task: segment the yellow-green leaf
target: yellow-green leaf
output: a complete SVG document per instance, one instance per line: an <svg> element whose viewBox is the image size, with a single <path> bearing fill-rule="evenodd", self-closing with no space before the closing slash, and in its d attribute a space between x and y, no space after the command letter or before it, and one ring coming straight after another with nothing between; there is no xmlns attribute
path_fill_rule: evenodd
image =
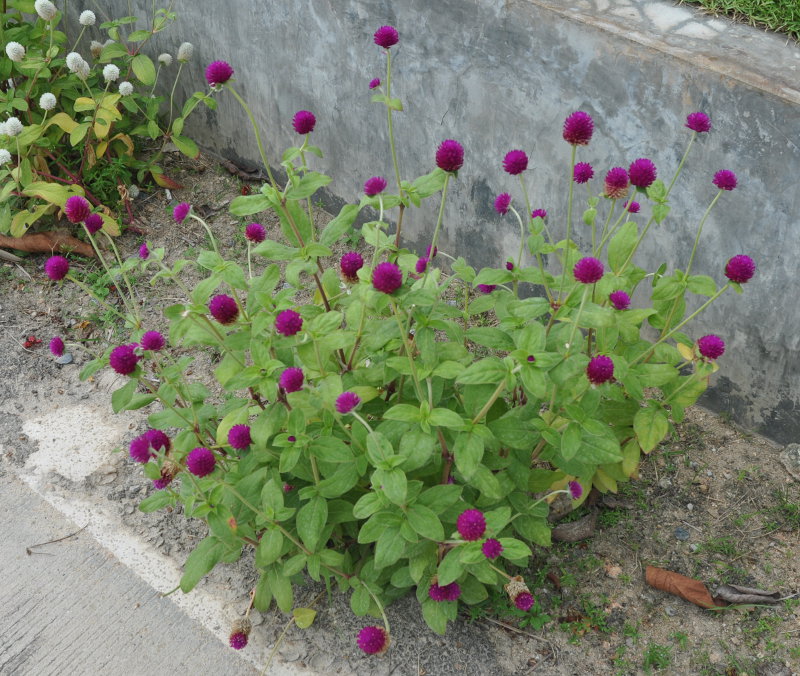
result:
<svg viewBox="0 0 800 676"><path fill-rule="evenodd" d="M83 194L83 190L76 186L68 186L60 184L38 181L30 184L22 191L25 195L42 199L50 203L55 204L63 208L68 198L76 194Z"/></svg>
<svg viewBox="0 0 800 676"><path fill-rule="evenodd" d="M178 150L188 157L195 158L199 154L199 150L195 142L190 138L183 136L175 135L172 139Z"/></svg>
<svg viewBox="0 0 800 676"><path fill-rule="evenodd" d="M77 112L93 111L95 108L95 103L93 99L86 97L79 97L75 102L74 106L74 110Z"/></svg>
<svg viewBox="0 0 800 676"><path fill-rule="evenodd" d="M148 86L152 85L155 81L156 73L155 67L151 59L146 54L139 54L134 57L131 63L134 73L139 81Z"/></svg>
<svg viewBox="0 0 800 676"><path fill-rule="evenodd" d="M317 612L310 608L295 608L292 612L296 624L300 629L305 629L311 626L315 619Z"/></svg>
<svg viewBox="0 0 800 676"><path fill-rule="evenodd" d="M36 207L33 211L23 210L17 213L13 218L11 224L10 233L12 237L21 237L33 223L41 217L49 207L49 205L41 205Z"/></svg>
<svg viewBox="0 0 800 676"><path fill-rule="evenodd" d="M64 112L59 112L47 121L45 128L47 128L54 124L60 127L65 132L70 133L78 126L77 122Z"/></svg>
<svg viewBox="0 0 800 676"><path fill-rule="evenodd" d="M89 128L89 123L81 123L74 128L70 133L70 142L73 147L75 146L83 140Z"/></svg>

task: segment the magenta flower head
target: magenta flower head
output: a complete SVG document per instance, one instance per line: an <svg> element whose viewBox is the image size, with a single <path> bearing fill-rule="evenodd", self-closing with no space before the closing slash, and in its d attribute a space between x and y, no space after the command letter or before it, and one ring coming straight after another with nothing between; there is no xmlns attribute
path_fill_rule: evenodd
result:
<svg viewBox="0 0 800 676"><path fill-rule="evenodd" d="M276 331L280 334L287 337L295 335L301 330L303 322L302 317L296 312L290 309L288 309L279 313L276 318L275 325Z"/></svg>
<svg viewBox="0 0 800 676"><path fill-rule="evenodd" d="M431 259L435 258L438 253L438 247L434 247L432 254L431 251L431 245L426 246L426 251L425 256L430 259Z"/></svg>
<svg viewBox="0 0 800 676"><path fill-rule="evenodd" d="M148 247L146 243L142 243L139 249L138 255L142 260L146 260L149 258L150 252Z"/></svg>
<svg viewBox="0 0 800 676"><path fill-rule="evenodd" d="M591 257L584 257L575 264L573 271L576 280L584 284L590 284L595 283L601 279L604 273L604 267L602 262L598 259Z"/></svg>
<svg viewBox="0 0 800 676"><path fill-rule="evenodd" d="M525 152L521 150L510 150L505 156L503 160L503 167L505 171L511 175L516 175L520 174L526 170L528 165L528 158Z"/></svg>
<svg viewBox="0 0 800 676"><path fill-rule="evenodd" d="M713 334L709 334L698 339L697 344L700 354L710 360L714 360L721 356L725 350L725 343L720 337Z"/></svg>
<svg viewBox="0 0 800 676"><path fill-rule="evenodd" d="M252 442L251 431L250 427L245 424L237 424L230 428L228 435L228 442L231 447L238 450L243 450L250 446Z"/></svg>
<svg viewBox="0 0 800 676"><path fill-rule="evenodd" d="M359 405L361 401L359 396L352 392L344 392L338 396L335 403L335 407L338 413L344 415L349 413Z"/></svg>
<svg viewBox="0 0 800 676"><path fill-rule="evenodd" d="M460 597L461 593L460 587L455 581L447 585L441 586L436 583L431 584L428 594L431 599L438 602L445 601L455 601Z"/></svg>
<svg viewBox="0 0 800 676"><path fill-rule="evenodd" d="M141 357L134 352L139 345L135 344L129 344L117 346L111 352L109 358L109 363L113 370L122 375L131 375L135 370Z"/></svg>
<svg viewBox="0 0 800 676"><path fill-rule="evenodd" d="M191 205L186 202L182 202L175 206L173 210L173 217L176 223L182 223L188 215L191 209Z"/></svg>
<svg viewBox="0 0 800 676"><path fill-rule="evenodd" d="M208 448L200 447L196 447L187 455L186 462L187 467L192 474L198 477L204 477L214 471L216 463L214 455Z"/></svg>
<svg viewBox="0 0 800 676"><path fill-rule="evenodd" d="M296 392L303 388L302 387L304 382L304 375L301 368L291 367L284 370L281 374L279 381L279 386L288 393Z"/></svg>
<svg viewBox="0 0 800 676"><path fill-rule="evenodd" d="M656 180L657 174L656 168L652 161L646 158L640 158L631 163L628 172L630 183L635 186L641 188L647 188Z"/></svg>
<svg viewBox="0 0 800 676"><path fill-rule="evenodd" d="M461 513L457 520L457 529L462 538L467 541L474 541L480 539L484 535L486 528L486 522L484 514L480 511L476 509L468 509Z"/></svg>
<svg viewBox="0 0 800 676"><path fill-rule="evenodd" d="M103 228L103 219L99 214L93 213L88 215L84 221L84 224L88 232L93 235L99 231Z"/></svg>
<svg viewBox="0 0 800 676"><path fill-rule="evenodd" d="M66 200L64 211L69 221L76 224L85 221L87 217L91 214L91 208L89 202L83 197L79 195L73 195Z"/></svg>
<svg viewBox="0 0 800 676"><path fill-rule="evenodd" d="M156 454L152 452L147 434L147 432L133 439L130 444L129 449L130 456L135 462L144 463L148 462L151 457L155 457Z"/></svg>
<svg viewBox="0 0 800 676"><path fill-rule="evenodd" d="M162 430L152 429L144 433L144 436L147 440L151 448L155 450L162 450L166 451L170 449L171 443L169 437Z"/></svg>
<svg viewBox="0 0 800 676"><path fill-rule="evenodd" d="M300 110L293 115L292 125L297 134L304 135L310 133L315 129L316 119L312 112L305 110Z"/></svg>
<svg viewBox="0 0 800 676"><path fill-rule="evenodd" d="M387 649L390 642L388 634L382 627L374 626L369 626L362 629L358 634L357 643L360 649L364 652L371 655L384 653Z"/></svg>
<svg viewBox="0 0 800 676"><path fill-rule="evenodd" d="M402 286L403 281L402 277L402 273L399 267L393 263L387 261L378 264L373 271L372 278L372 284L375 289L383 293L390 294Z"/></svg>
<svg viewBox="0 0 800 676"><path fill-rule="evenodd" d="M449 139L442 142L439 146L436 152L435 160L438 167L445 171L452 172L456 172L463 166L464 156L464 150L462 145L457 141Z"/></svg>
<svg viewBox="0 0 800 676"><path fill-rule="evenodd" d="M731 191L735 189L737 185L737 178L734 172L727 170L721 170L716 172L713 178L713 184L721 190Z"/></svg>
<svg viewBox="0 0 800 676"><path fill-rule="evenodd" d="M493 560L500 556L503 550L502 544L497 540L493 538L489 538L482 544L482 551L485 557L491 560Z"/></svg>
<svg viewBox="0 0 800 676"><path fill-rule="evenodd" d="M388 49L399 42L399 33L393 26L385 25L378 28L374 34L374 43L383 48Z"/></svg>
<svg viewBox="0 0 800 676"><path fill-rule="evenodd" d="M604 187L605 195L612 199L619 199L623 197L627 194L629 186L629 178L627 170L621 167L615 167L608 171L604 180Z"/></svg>
<svg viewBox="0 0 800 676"><path fill-rule="evenodd" d="M618 290L613 292L608 296L611 303L616 310L625 310L629 308L631 301L630 297L624 290Z"/></svg>
<svg viewBox="0 0 800 676"><path fill-rule="evenodd" d="M224 294L220 294L213 297L209 303L209 310L213 318L220 323L225 325L232 324L236 319L239 313L239 309L234 298Z"/></svg>
<svg viewBox="0 0 800 676"><path fill-rule="evenodd" d="M233 76L234 70L227 62L221 60L210 63L205 70L205 77L209 85L213 87L224 84Z"/></svg>
<svg viewBox="0 0 800 676"><path fill-rule="evenodd" d="M154 351L160 351L165 345L165 340L163 335L157 331L148 331L141 337L140 345L143 350Z"/></svg>
<svg viewBox="0 0 800 676"><path fill-rule="evenodd" d="M536 209L531 212L531 218L536 218L538 217L543 219L543 220L547 218L547 211L544 209Z"/></svg>
<svg viewBox="0 0 800 676"><path fill-rule="evenodd" d="M515 270L514 269L514 263L511 261L507 261L505 264L506 270L511 271Z"/></svg>
<svg viewBox="0 0 800 676"><path fill-rule="evenodd" d="M514 600L515 606L519 609L526 612L532 608L534 604L534 598L530 592L523 592L518 594Z"/></svg>
<svg viewBox="0 0 800 676"><path fill-rule="evenodd" d="M65 349L65 345L62 338L58 336L54 336L51 340L49 344L49 349L53 356L58 357L63 356Z"/></svg>
<svg viewBox="0 0 800 676"><path fill-rule="evenodd" d="M340 268L342 276L346 281L353 283L358 282L357 272L363 267L364 263L362 256L357 252L348 252L343 254L340 260Z"/></svg>
<svg viewBox="0 0 800 676"><path fill-rule="evenodd" d="M234 632L229 637L229 643L230 647L236 650L240 650L247 646L248 640L248 635L242 632Z"/></svg>
<svg viewBox="0 0 800 676"><path fill-rule="evenodd" d="M725 269L725 274L731 281L739 283L747 283L755 274L756 266L752 258L746 255L738 255L731 258L727 263Z"/></svg>
<svg viewBox="0 0 800 676"><path fill-rule="evenodd" d="M387 186L387 182L383 177L375 176L367 180L364 185L364 192L367 196L372 197L377 195L385 190Z"/></svg>
<svg viewBox="0 0 800 676"><path fill-rule="evenodd" d="M501 215L507 214L510 206L511 200L511 195L508 193L500 193L495 199L494 204L494 208L497 213Z"/></svg>
<svg viewBox="0 0 800 676"><path fill-rule="evenodd" d="M563 130L563 139L573 146L582 145L588 145L592 137L594 124L591 116L587 113L580 111L576 111L567 117L564 123Z"/></svg>
<svg viewBox="0 0 800 676"><path fill-rule="evenodd" d="M685 126L693 131L700 133L710 132L711 124L709 117L703 112L695 112L688 115Z"/></svg>
<svg viewBox="0 0 800 676"><path fill-rule="evenodd" d="M635 201L631 201L625 204L626 210L630 213L639 213L640 209L640 204Z"/></svg>
<svg viewBox="0 0 800 676"><path fill-rule="evenodd" d="M587 376L590 382L597 385L607 382L613 378L614 366L612 359L604 355L598 355L590 361L586 369Z"/></svg>
<svg viewBox="0 0 800 676"><path fill-rule="evenodd" d="M574 500L578 500L582 496L583 492L582 486L579 482L575 481L570 481L568 485L568 489L571 497Z"/></svg>
<svg viewBox="0 0 800 676"><path fill-rule="evenodd" d="M574 166L573 173L573 180L579 184L585 184L594 177L594 170L590 163L583 162L579 162Z"/></svg>
<svg viewBox="0 0 800 676"><path fill-rule="evenodd" d="M245 236L248 241L255 243L260 243L264 241L266 237L266 229L262 224L254 222L247 225L245 229Z"/></svg>
<svg viewBox="0 0 800 676"><path fill-rule="evenodd" d="M416 262L415 266L415 270L418 274L422 274L426 271L429 261L428 257L420 257Z"/></svg>
<svg viewBox="0 0 800 676"><path fill-rule="evenodd" d="M476 288L480 293L485 294L489 294L496 290L497 285L478 284Z"/></svg>
<svg viewBox="0 0 800 676"><path fill-rule="evenodd" d="M376 88L380 86L382 81L378 78L373 78L369 83L369 89L371 90Z"/></svg>
<svg viewBox="0 0 800 676"><path fill-rule="evenodd" d="M47 275L52 281L59 281L63 279L69 271L69 262L65 257L58 255L49 258L46 262L44 268Z"/></svg>

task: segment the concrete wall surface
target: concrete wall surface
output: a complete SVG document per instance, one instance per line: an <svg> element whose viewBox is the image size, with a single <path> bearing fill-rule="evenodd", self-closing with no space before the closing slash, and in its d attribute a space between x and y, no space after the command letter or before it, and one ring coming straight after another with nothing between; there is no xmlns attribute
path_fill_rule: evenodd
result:
<svg viewBox="0 0 800 676"><path fill-rule="evenodd" d="M724 338L728 347L705 404L780 442L800 441L800 276L797 271L800 153L800 49L786 39L658 0L331 0L195 2L176 1L177 24L158 37L150 52L173 51L185 39L195 44L195 55L179 85L179 99L204 85L202 70L209 61L222 58L234 66L237 89L255 110L275 165L283 149L296 141L290 118L300 108L314 111L318 121L312 140L326 153L314 166L333 176L329 197L357 202L365 179L379 173L394 183L383 106L370 103L369 79L385 76L385 57L372 41L374 29L387 22L400 30L400 44L393 48L393 94L402 98L406 110L394 117L401 174L410 179L433 169L435 147L446 138L458 139L466 148L466 162L449 194L441 243L449 253L466 256L476 267L501 264L518 246L516 222L492 211L494 195L508 190L521 205L520 185L502 171L501 159L509 149L523 148L532 158L527 180L533 206L548 209L550 229L563 235L570 148L560 137L564 118L575 109L592 114L597 127L591 145L579 150L579 160L593 163L597 176L589 186L598 194L606 170L646 156L653 159L663 179L670 180L690 137L683 124L688 113L701 109L712 117L713 131L699 138L671 198L672 212L638 255L637 263L653 271L662 261L685 270L701 215L717 191L710 180L718 169L732 169L739 177L739 188L723 195L707 222L693 272L710 275L722 284L725 260L743 252L755 258L759 271L742 295L726 294L689 328L694 338L713 331ZM185 128L204 148L239 163L259 163L256 147L245 117L231 95L223 93L217 113L199 111ZM422 252L435 223L438 202L428 202L407 219L407 240ZM127 14L127 1L113 0L106 6ZM137 0L132 4L146 16L151 3ZM639 222L645 222L650 210L645 204Z"/></svg>

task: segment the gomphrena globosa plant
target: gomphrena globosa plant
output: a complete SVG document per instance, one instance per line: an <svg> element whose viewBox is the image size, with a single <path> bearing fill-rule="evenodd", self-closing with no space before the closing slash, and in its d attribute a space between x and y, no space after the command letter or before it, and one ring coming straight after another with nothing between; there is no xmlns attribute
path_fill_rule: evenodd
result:
<svg viewBox="0 0 800 676"><path fill-rule="evenodd" d="M284 151L280 165L288 178L279 184L254 117L234 86L234 69L219 60L207 67L209 96L234 95L248 115L269 179L257 194L237 197L229 209L241 218L272 210L278 216L284 241L272 241L258 222L246 225L247 269L223 257L214 242L194 261L206 278L190 290L180 278L186 259L167 267L163 249L142 248L137 264L182 287L186 301L166 308L169 336L143 328L84 368L84 378L107 364L130 380L112 395L115 411L161 403L148 419L151 429L131 442L130 453L158 489L140 504L145 512L181 502L188 517L205 519L210 531L187 559L180 589L188 593L218 562L233 562L248 550L260 575L250 604L292 611L294 586L309 578L349 592L353 612L382 618L383 626L365 626L356 640L364 653L379 654L389 647L391 631L383 608L413 590L429 627L442 634L462 604L476 604L501 584L517 609L530 611L536 600L524 577L534 547L550 545L549 504L556 498L578 507L592 490L609 491L637 476L641 455L651 452L706 388L726 345L720 336L691 336L691 320L729 289L739 292L756 272L752 259L733 250L720 262L718 279L690 272L704 224L714 204L737 186L733 172L722 170L708 180L710 205L701 219L686 270L646 272L633 259L649 228L668 219L670 195L696 137L711 132L709 118L699 111L688 116L689 145L668 186L648 157L603 170L578 157L589 152L597 123L584 111L569 113L562 128L569 193L567 216L555 219L528 201L528 154L519 148L497 154L509 179L494 208L520 226L517 256L480 271L438 249L448 188L469 161L469 149L454 139L443 139L431 156L432 171L410 181L401 175L391 120L403 107L393 88L391 57L399 32L385 25L373 35L385 63L385 76L364 86L386 110L394 181L364 171L364 194L358 204L348 204L319 232L313 224L310 199L332 179L312 169L308 160L323 153L311 141L317 117L300 110L291 121L300 143ZM401 246L402 212L438 200L436 222L420 255ZM185 377L195 349L220 355L213 376L225 396L213 399L205 383ZM361 227L362 247L333 256L333 247L350 237L357 215L368 207L378 216ZM585 186L589 197L581 219L574 224L575 186ZM175 208L175 222L205 224L185 202ZM69 276L68 263L56 257L45 268L54 281ZM249 622L230 633L234 649L247 644ZM706 298L687 316L687 293ZM580 246L571 233L579 225L586 233ZM489 312L494 325L474 321ZM636 221L642 203L650 215Z"/></svg>

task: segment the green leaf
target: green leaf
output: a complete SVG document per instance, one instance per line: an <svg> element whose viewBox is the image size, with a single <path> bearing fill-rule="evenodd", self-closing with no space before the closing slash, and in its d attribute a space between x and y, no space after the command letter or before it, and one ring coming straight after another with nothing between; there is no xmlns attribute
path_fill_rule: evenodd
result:
<svg viewBox="0 0 800 676"><path fill-rule="evenodd" d="M446 632L448 618L444 607L447 602L437 602L426 598L422 605L423 618L431 630L440 635L444 635Z"/></svg>
<svg viewBox="0 0 800 676"><path fill-rule="evenodd" d="M668 204L662 203L654 204L652 208L652 215L657 224L661 224L666 218L670 212L671 208Z"/></svg>
<svg viewBox="0 0 800 676"><path fill-rule="evenodd" d="M705 275L692 275L688 281L688 289L691 293L709 296L713 296L717 290L717 285L713 278Z"/></svg>
<svg viewBox="0 0 800 676"><path fill-rule="evenodd" d="M436 168L430 173L419 177L412 182L412 187L420 197L425 198L430 196L442 190L447 174L441 168Z"/></svg>
<svg viewBox="0 0 800 676"><path fill-rule="evenodd" d="M459 434L453 449L456 467L466 480L470 480L480 464L484 453L484 440L472 434Z"/></svg>
<svg viewBox="0 0 800 676"><path fill-rule="evenodd" d="M402 556L405 550L407 543L405 539L401 537L399 529L395 528L391 528L382 532L377 541L376 540L374 562L375 568L379 570L396 563Z"/></svg>
<svg viewBox="0 0 800 676"><path fill-rule="evenodd" d="M298 253L299 249L287 246L278 242L270 240L265 240L253 249L253 253L264 257L272 261L291 260Z"/></svg>
<svg viewBox="0 0 800 676"><path fill-rule="evenodd" d="M507 559L512 560L526 559L532 555L531 549L522 541L512 538L499 538L499 541L503 547L502 556Z"/></svg>
<svg viewBox="0 0 800 676"><path fill-rule="evenodd" d="M295 608L292 612L296 625L301 629L306 629L312 625L316 617L317 611L310 608Z"/></svg>
<svg viewBox="0 0 800 676"><path fill-rule="evenodd" d="M420 421L421 413L418 407L406 404L398 404L387 410L383 415L384 420L394 420L406 422L415 422Z"/></svg>
<svg viewBox="0 0 800 676"><path fill-rule="evenodd" d="M404 505L407 495L407 479L405 474L400 468L394 468L389 470L379 470L375 473L382 472L381 476L382 488L385 495L391 502L397 505Z"/></svg>
<svg viewBox="0 0 800 676"><path fill-rule="evenodd" d="M189 158L193 158L197 157L199 153L199 149L196 143L189 137L178 135L173 135L172 140L178 150Z"/></svg>
<svg viewBox="0 0 800 676"><path fill-rule="evenodd" d="M142 500L138 507L141 512L148 513L158 510L172 503L173 499L173 495L168 490L160 490Z"/></svg>
<svg viewBox="0 0 800 676"><path fill-rule="evenodd" d="M504 269L484 268L483 267L473 281L473 285L476 286L480 284L493 285L502 284L513 280L513 272Z"/></svg>
<svg viewBox="0 0 800 676"><path fill-rule="evenodd" d="M416 503L408 509L407 515L408 521L414 531L426 538L439 542L444 540L444 531L441 523L437 515L430 508L418 503Z"/></svg>
<svg viewBox="0 0 800 676"><path fill-rule="evenodd" d="M351 609L355 615L360 617L366 615L369 611L372 601L371 597L363 582L351 593L350 602Z"/></svg>
<svg viewBox="0 0 800 676"><path fill-rule="evenodd" d="M274 204L267 196L256 194L255 195L239 196L233 199L229 208L230 213L237 216L249 216L273 208Z"/></svg>
<svg viewBox="0 0 800 676"><path fill-rule="evenodd" d="M103 47L98 60L99 63L107 63L117 58L128 56L128 50L121 44L117 42L114 42Z"/></svg>
<svg viewBox="0 0 800 676"><path fill-rule="evenodd" d="M291 611L293 603L293 592L291 582L289 578L279 573L274 566L268 570L269 585L273 595L280 610L286 613Z"/></svg>
<svg viewBox="0 0 800 676"><path fill-rule="evenodd" d="M582 463L589 464L600 465L614 463L622 460L622 455L618 441L610 436L597 436L589 434L583 437L583 441L576 459Z"/></svg>
<svg viewBox="0 0 800 676"><path fill-rule="evenodd" d="M580 425L574 422L570 422L561 436L561 455L566 460L572 459L577 453L580 448L582 439L582 431Z"/></svg>
<svg viewBox="0 0 800 676"><path fill-rule="evenodd" d="M666 436L669 428L668 418L662 409L656 405L651 405L646 408L641 408L634 417L634 428L641 448L646 454L654 449L659 442Z"/></svg>
<svg viewBox="0 0 800 676"><path fill-rule="evenodd" d="M351 228L357 217L360 211L359 205L348 204L343 206L339 214L327 224L320 234L319 240L322 245L331 245L340 239Z"/></svg>
<svg viewBox="0 0 800 676"><path fill-rule="evenodd" d="M123 386L117 389L112 395L112 408L115 414L123 410L132 399L138 385L138 380L131 379Z"/></svg>
<svg viewBox="0 0 800 676"><path fill-rule="evenodd" d="M316 496L298 511L296 519L297 532L304 543L309 550L315 551L323 530L328 518L328 508L327 501L320 496Z"/></svg>
<svg viewBox="0 0 800 676"><path fill-rule="evenodd" d="M498 357L488 357L473 363L456 379L456 383L467 385L476 384L497 384L504 379L508 372L505 364Z"/></svg>
<svg viewBox="0 0 800 676"><path fill-rule="evenodd" d="M186 594L193 589L204 575L211 571L222 558L225 552L225 548L220 540L214 536L209 536L202 540L189 556L184 565L184 573L180 581L180 588Z"/></svg>
<svg viewBox="0 0 800 676"><path fill-rule="evenodd" d="M431 412L428 421L432 426L451 428L463 428L465 424L465 420L456 412L445 408L434 408Z"/></svg>
<svg viewBox="0 0 800 676"><path fill-rule="evenodd" d="M151 59L146 54L138 54L132 59L131 63L134 73L139 81L146 86L151 86L155 82L156 74L156 69Z"/></svg>
<svg viewBox="0 0 800 676"><path fill-rule="evenodd" d="M281 531L276 528L266 531L262 536L256 551L255 561L257 567L263 568L273 563L280 557L283 547L284 541L284 537Z"/></svg>
<svg viewBox="0 0 800 676"><path fill-rule="evenodd" d="M438 585L443 586L455 581L463 573L463 567L461 563L458 550L454 549L449 551L442 560L438 568Z"/></svg>
<svg viewBox="0 0 800 676"><path fill-rule="evenodd" d="M670 276L661 278L656 285L652 295L653 301L670 300L682 295L686 287L685 283L676 279L675 277Z"/></svg>
<svg viewBox="0 0 800 676"><path fill-rule="evenodd" d="M378 494L373 492L370 492L363 495L356 503L353 507L353 516L358 519L364 519L372 515L384 506L384 502Z"/></svg>
<svg viewBox="0 0 800 676"><path fill-rule="evenodd" d="M610 266L615 273L619 271L633 251L638 239L638 228L636 223L632 221L627 221L611 239L608 245L608 261Z"/></svg>
<svg viewBox="0 0 800 676"><path fill-rule="evenodd" d="M490 348L499 350L510 351L515 348L514 342L510 335L501 329L494 327L472 327L466 331L466 337L473 342Z"/></svg>
<svg viewBox="0 0 800 676"><path fill-rule="evenodd" d="M292 186L286 193L286 200L297 200L306 198L311 196L320 188L331 183L331 177L317 172L309 172L302 177L297 185Z"/></svg>

